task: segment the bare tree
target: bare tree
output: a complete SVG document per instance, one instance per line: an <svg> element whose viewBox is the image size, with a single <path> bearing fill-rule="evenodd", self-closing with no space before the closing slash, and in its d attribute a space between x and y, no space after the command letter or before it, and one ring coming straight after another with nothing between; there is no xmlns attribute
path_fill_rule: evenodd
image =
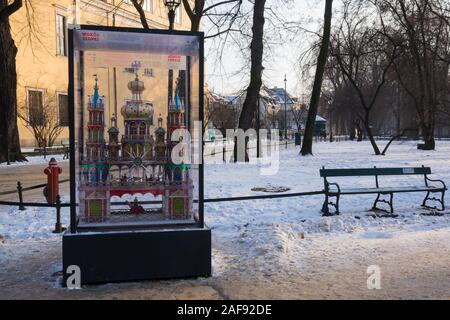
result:
<svg viewBox="0 0 450 320"><path fill-rule="evenodd" d="M264 41L264 28L265 20L264 16L266 0L260 0L254 2L253 14L252 39L250 47L251 55L251 59L250 82L246 92L246 96L239 119L239 129L243 129L245 131L251 128L254 117L257 110L259 96L262 84L263 63ZM245 159L238 159L238 155L242 153L237 153L237 144L235 144L235 160L240 162L249 161L247 152L245 152ZM245 149L247 149L247 140L245 143Z"/></svg>
<svg viewBox="0 0 450 320"><path fill-rule="evenodd" d="M344 77L351 85L355 91L359 99L359 103L356 107L355 114L362 125L370 141L376 155L381 155L381 152L374 138L371 117L380 94L387 81L388 72L391 70L395 60L399 55L399 51L396 45L394 45L374 26L372 21L370 26L367 25L368 18L361 11L359 6L353 10L351 6L346 5L344 17L340 26L333 37L331 54L335 59Z"/></svg>
<svg viewBox="0 0 450 320"><path fill-rule="evenodd" d="M228 104L223 101L215 101L210 105L210 109L209 117L211 122L213 123L214 127L221 131L222 135L225 136L226 134L226 130L236 128L238 122L240 110Z"/></svg>
<svg viewBox="0 0 450 320"><path fill-rule="evenodd" d="M23 0L15 0L11 3L7 0L0 0L0 93L0 152L0 162L13 161L22 161L26 160L21 151L19 135L17 123L17 83L16 62L17 48L12 37L10 24L9 22L10 16L17 12L23 5Z"/></svg>
<svg viewBox="0 0 450 320"><path fill-rule="evenodd" d="M143 28L146 29L150 29L150 27L149 27L145 13L145 12L143 9L144 0L131 0L131 2L136 10L138 14Z"/></svg>
<svg viewBox="0 0 450 320"><path fill-rule="evenodd" d="M293 119L296 125L298 133L299 132L300 132L304 123L306 123L307 116L308 112L307 108L305 105L297 104L291 104L290 106L293 117Z"/></svg>
<svg viewBox="0 0 450 320"><path fill-rule="evenodd" d="M186 12L191 22L191 31L199 31L200 27L200 23L202 18L204 14L203 10L205 5L205 0L195 0L194 3L194 7L192 8L189 2L189 0L183 0L183 5Z"/></svg>
<svg viewBox="0 0 450 320"><path fill-rule="evenodd" d="M319 55L317 60L317 64L315 78L311 98L306 125L304 138L302 146L301 153L304 156L313 154L312 149L313 138L317 114L322 88L324 73L329 51L329 47L331 30L332 14L333 0L326 0L325 9L323 33Z"/></svg>
<svg viewBox="0 0 450 320"><path fill-rule="evenodd" d="M385 24L396 31L395 36L390 36L390 40L403 49L403 55L396 60L395 67L399 81L404 91L408 94L414 105L417 112L419 124L424 143L418 148L428 150L435 150L435 138L436 114L444 105L443 100L447 93L446 84L448 77L448 67L450 59L450 5L448 1L438 0L420 0L411 1L399 0L395 1L383 0L376 0L375 2L380 9L380 16Z"/></svg>
<svg viewBox="0 0 450 320"><path fill-rule="evenodd" d="M57 115L56 108L56 101L52 99L46 99L45 104L42 100L42 109L28 109L26 102L21 102L18 111L19 118L26 124L26 128L30 131L39 147L52 147L64 128L64 127L60 125L60 120Z"/></svg>

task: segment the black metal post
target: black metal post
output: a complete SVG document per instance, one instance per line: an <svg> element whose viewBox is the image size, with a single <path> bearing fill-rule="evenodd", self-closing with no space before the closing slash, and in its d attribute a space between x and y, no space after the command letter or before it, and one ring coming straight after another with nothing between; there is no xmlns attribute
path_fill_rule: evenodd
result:
<svg viewBox="0 0 450 320"><path fill-rule="evenodd" d="M333 135L332 120L332 110L330 110L329 114L329 118L330 124L329 122L330 132L330 143L333 143L334 141Z"/></svg>
<svg viewBox="0 0 450 320"><path fill-rule="evenodd" d="M54 229L53 233L62 233L64 230L61 223L61 213L60 215L61 207L61 200L60 195L57 195L56 198L56 216L55 231Z"/></svg>
<svg viewBox="0 0 450 320"><path fill-rule="evenodd" d="M17 182L17 187L19 199L19 210L23 211L26 210L26 209L23 204L23 198L22 191L23 189L20 181Z"/></svg>
<svg viewBox="0 0 450 320"><path fill-rule="evenodd" d="M256 121L257 129L257 158L261 158L260 147L260 94L258 94L257 112L257 117Z"/></svg>
<svg viewBox="0 0 450 320"><path fill-rule="evenodd" d="M174 30L175 11L176 10L169 10L168 12L169 26L169 30Z"/></svg>
<svg viewBox="0 0 450 320"><path fill-rule="evenodd" d="M285 75L284 81L285 83L285 116L285 139L286 149L288 148L287 133L287 82L286 73Z"/></svg>
<svg viewBox="0 0 450 320"><path fill-rule="evenodd" d="M272 106L272 127L274 131L276 129L275 124L275 108L276 107ZM272 139L272 134L271 136L271 141Z"/></svg>

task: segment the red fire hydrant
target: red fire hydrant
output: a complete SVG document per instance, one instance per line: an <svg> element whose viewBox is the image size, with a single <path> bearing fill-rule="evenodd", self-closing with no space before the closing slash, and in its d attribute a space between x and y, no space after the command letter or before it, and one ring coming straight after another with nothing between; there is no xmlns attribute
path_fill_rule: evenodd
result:
<svg viewBox="0 0 450 320"><path fill-rule="evenodd" d="M59 167L57 162L54 157L50 159L49 166L44 171L48 178L47 186L44 189L44 195L46 198L48 203L51 204L55 204L57 197L59 194L59 176L62 172L62 168Z"/></svg>

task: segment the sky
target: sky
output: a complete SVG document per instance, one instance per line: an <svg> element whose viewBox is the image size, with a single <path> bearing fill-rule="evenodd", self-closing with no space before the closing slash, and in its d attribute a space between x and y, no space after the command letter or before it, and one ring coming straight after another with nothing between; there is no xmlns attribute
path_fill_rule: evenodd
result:
<svg viewBox="0 0 450 320"><path fill-rule="evenodd" d="M304 39L305 34L294 34L282 45L275 45L271 46L272 55L264 63L263 84L272 87L284 87L284 78L286 73L286 85L289 93L295 96L300 97L305 94L305 85L300 72L298 64L300 53L308 44L310 40ZM205 44L206 68L206 81L210 89L217 93L229 95L247 87L248 83L248 75L249 71L243 68L244 60L241 53L236 50L236 48L230 45L225 47L222 62L220 65L216 61L214 52L217 52L217 48L211 40L206 39ZM289 21L298 21L302 27L309 30L318 31L322 24L325 4L325 0L291 0L291 3L281 7L283 8L281 12ZM284 0L267 0L267 6L273 5L274 2ZM205 18L205 30L208 30L208 22ZM268 24L266 21L266 29Z"/></svg>

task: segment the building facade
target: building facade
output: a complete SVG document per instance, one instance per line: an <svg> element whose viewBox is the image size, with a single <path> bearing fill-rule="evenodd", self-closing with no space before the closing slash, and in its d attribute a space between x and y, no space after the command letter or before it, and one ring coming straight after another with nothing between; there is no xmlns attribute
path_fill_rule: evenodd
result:
<svg viewBox="0 0 450 320"><path fill-rule="evenodd" d="M54 141L56 145L67 142L69 137L68 126L68 63L67 28L69 24L80 24L125 27L142 27L139 17L134 7L129 0L40 0L31 2L32 7L25 6L13 15L10 20L12 31L18 50L16 61L18 78L17 96L18 100L18 125L22 147L32 147L37 145L33 127L45 127L49 130L55 129L58 134ZM150 28L168 29L167 11L162 0L144 0L143 6ZM175 30L190 30L190 21L181 5L177 10L175 21ZM158 86L150 68L141 71L144 76L142 80L152 86ZM133 75L135 71L134 65L113 72L127 72ZM122 104L124 97L118 96L116 102L106 101L104 103L117 103ZM106 87L108 91L113 89L107 82ZM109 74L108 79L112 79L115 75ZM107 92L109 96L113 96L114 92Z"/></svg>

